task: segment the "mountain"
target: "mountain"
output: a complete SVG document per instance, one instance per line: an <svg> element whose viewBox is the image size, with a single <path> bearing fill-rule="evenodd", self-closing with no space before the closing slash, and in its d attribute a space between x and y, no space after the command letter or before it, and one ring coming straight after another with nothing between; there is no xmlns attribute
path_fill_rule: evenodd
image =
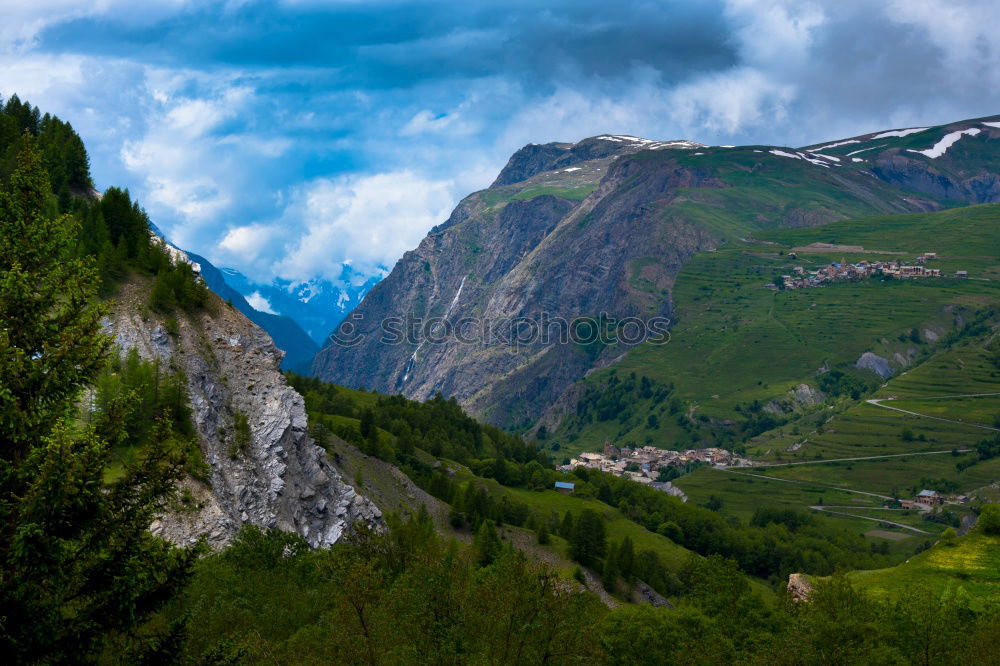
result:
<svg viewBox="0 0 1000 666"><path fill-rule="evenodd" d="M147 309L149 281L138 276L125 283L116 294L107 326L123 356L134 349L142 360L181 370L190 396L191 416L206 469L202 478L188 478L183 485L190 504L169 511L152 524L151 531L179 544L204 536L214 548L228 543L245 523L295 532L313 546L330 546L359 521L375 525L381 524L381 512L344 480L323 451L309 438L303 400L288 384L277 368L282 356L267 333L234 308L213 296L205 308L173 317L173 322Z"/></svg>
<svg viewBox="0 0 1000 666"><path fill-rule="evenodd" d="M621 327L623 319L677 318L674 285L690 260L776 229L816 227L851 218L921 212L1000 200L1000 116L934 127L888 130L803 148L772 146L710 147L686 141L655 141L620 135L602 135L571 144L528 145L515 153L490 188L470 195L369 293L338 334L351 344L330 344L317 354L312 373L333 382L425 399L437 393L453 396L474 413L506 428L557 427L576 407L586 388L578 382L601 368L621 361L643 338ZM561 344L531 332L588 317L602 334L584 344ZM435 335L391 335L413 325ZM462 324L464 342L442 334ZM522 334L518 344L510 344L511 330Z"/></svg>
<svg viewBox="0 0 1000 666"><path fill-rule="evenodd" d="M199 265L201 275L210 289L225 301L229 302L249 319L267 332L273 338L275 345L286 354L280 363L283 369L299 369L308 367L319 348L318 344L304 332L296 321L289 317L261 311L253 307L242 294L227 283L223 272L201 256L187 251L187 256Z"/></svg>
<svg viewBox="0 0 1000 666"><path fill-rule="evenodd" d="M368 277L357 273L348 265L343 265L337 282L319 278L303 282L295 282L278 278L269 284L257 283L233 268L222 268L221 273L227 285L240 294L258 311L291 318L314 340L316 350L326 342L326 338L361 301L370 289L377 284L382 276Z"/></svg>

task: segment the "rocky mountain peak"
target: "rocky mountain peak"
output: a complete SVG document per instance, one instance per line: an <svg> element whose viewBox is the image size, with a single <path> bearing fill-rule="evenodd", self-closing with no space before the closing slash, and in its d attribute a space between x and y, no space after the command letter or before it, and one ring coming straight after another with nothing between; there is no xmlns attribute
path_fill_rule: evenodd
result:
<svg viewBox="0 0 1000 666"><path fill-rule="evenodd" d="M528 144L514 153L491 187L515 184L547 171L571 168L579 163L625 155L645 150L672 149L692 149L706 146L698 143L686 140L659 141L627 135L613 135L605 134L583 139L576 143L566 143L556 142L544 144Z"/></svg>

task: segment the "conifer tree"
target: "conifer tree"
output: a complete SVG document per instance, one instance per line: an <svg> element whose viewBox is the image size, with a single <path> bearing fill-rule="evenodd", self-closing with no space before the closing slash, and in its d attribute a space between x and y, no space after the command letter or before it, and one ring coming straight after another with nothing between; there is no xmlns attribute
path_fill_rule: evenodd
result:
<svg viewBox="0 0 1000 666"><path fill-rule="evenodd" d="M493 521L487 519L483 521L475 535L473 544L477 554L477 560L480 566L487 566L493 563L503 551L503 543L500 539L495 528Z"/></svg>
<svg viewBox="0 0 1000 666"><path fill-rule="evenodd" d="M96 302L97 276L91 261L75 257L76 223L70 216L51 217L50 186L32 137L25 135L8 190L0 193L0 364L0 619L0 653L15 663L58 663L90 660L113 641L118 658L137 661L143 655L128 653L129 646L157 651L177 633L158 641L131 641L128 633L162 605L187 577L196 551L175 549L147 531L181 474L182 456L170 445L167 424L157 426L146 455L115 484L103 481L112 445L122 440L129 395L113 402L83 425L76 412L83 389L94 380L105 361L111 341L102 333L100 319L106 310Z"/></svg>
<svg viewBox="0 0 1000 666"><path fill-rule="evenodd" d="M537 542L542 545L548 544L550 541L548 526L544 520L539 520L536 529Z"/></svg>
<svg viewBox="0 0 1000 666"><path fill-rule="evenodd" d="M559 535L568 540L572 539L574 532L574 520L571 512L567 511L565 514L559 530Z"/></svg>
<svg viewBox="0 0 1000 666"><path fill-rule="evenodd" d="M591 509L584 509L576 520L571 539L571 557L585 566L589 566L605 556L607 548L605 529L603 520L599 514Z"/></svg>

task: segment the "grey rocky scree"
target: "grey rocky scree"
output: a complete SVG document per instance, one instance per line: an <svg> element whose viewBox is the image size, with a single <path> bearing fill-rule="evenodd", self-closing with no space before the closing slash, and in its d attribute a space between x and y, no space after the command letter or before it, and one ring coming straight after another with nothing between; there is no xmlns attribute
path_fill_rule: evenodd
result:
<svg viewBox="0 0 1000 666"><path fill-rule="evenodd" d="M126 284L106 325L123 353L134 347L142 358L181 370L187 377L192 410L204 457L211 470L209 485L192 480L183 483L194 507L165 514L151 526L153 531L178 544L205 536L212 547L221 547L230 541L244 524L297 532L313 547L330 546L360 522L377 527L383 526L380 510L345 481L328 459L325 451L309 438L303 398L289 386L277 368L283 356L266 333L234 309L213 298L213 309L190 315L179 314L176 335L168 334L157 317L144 308L145 292L140 284ZM236 423L245 417L250 437L238 437Z"/></svg>

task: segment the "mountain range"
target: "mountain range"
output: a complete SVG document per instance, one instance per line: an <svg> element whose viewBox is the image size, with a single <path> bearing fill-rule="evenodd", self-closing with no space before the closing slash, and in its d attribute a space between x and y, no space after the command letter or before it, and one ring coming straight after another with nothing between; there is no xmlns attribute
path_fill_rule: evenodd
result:
<svg viewBox="0 0 1000 666"><path fill-rule="evenodd" d="M221 272L226 285L240 293L255 309L267 313L288 317L294 320L316 344L316 348L324 344L330 333L334 331L347 314L359 304L369 290L380 280L381 276L366 276L355 272L350 265L342 265L339 277L336 281L320 278L316 278L306 281L294 281L277 278L267 285L253 280L233 268L222 268Z"/></svg>
<svg viewBox="0 0 1000 666"><path fill-rule="evenodd" d="M312 374L335 383L426 399L437 393L452 396L475 414L501 426L517 429L557 429L578 406L589 374L622 361L632 349L649 350L653 345L626 339L611 323L630 317L679 319L674 284L692 258L749 241L772 230L820 227L845 219L923 212L1000 201L999 115L940 126L885 130L800 148L767 145L707 146L688 141L657 141L622 135L601 135L574 143L529 144L515 153L490 187L470 195L370 292L338 333L352 344L329 344L317 354ZM470 344L447 336L441 340L414 337L386 345L383 322L409 319L419 321L470 322L476 332L508 330L513 321L532 327L557 317L570 322L589 316L608 329L602 339L586 345L563 345L535 337L513 346L493 336ZM781 398L787 386L813 378L796 367L768 397Z"/></svg>

